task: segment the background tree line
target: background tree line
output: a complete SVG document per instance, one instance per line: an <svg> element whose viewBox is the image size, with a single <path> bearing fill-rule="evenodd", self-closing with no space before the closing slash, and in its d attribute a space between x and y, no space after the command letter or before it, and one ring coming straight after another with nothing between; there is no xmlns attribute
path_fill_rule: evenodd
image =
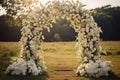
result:
<svg viewBox="0 0 120 80"><path fill-rule="evenodd" d="M103 31L102 35L101 33L101 38L104 40L120 40L120 7L111 7L111 5L107 5L105 6L104 6L100 8L92 9L96 12L91 14L93 15L93 16L95 20L98 24L98 26L100 26ZM60 19L55 23L53 23L53 29L52 27L49 33L46 29L43 30L43 34L45 37L45 41L74 41L77 35L77 33L75 33L74 29L70 27L70 22L69 22L65 19ZM10 16L5 16L5 15L0 17L0 41L19 41L19 40L21 36L20 31L21 27L21 23L20 23L19 19L15 20Z"/></svg>
<svg viewBox="0 0 120 80"><path fill-rule="evenodd" d="M111 7L111 5L107 5L100 8L96 8L95 10L97 12L93 14L94 18L98 25L99 26L102 28L103 32L103 34L101 34L101 38L104 40L120 40L120 7Z"/></svg>

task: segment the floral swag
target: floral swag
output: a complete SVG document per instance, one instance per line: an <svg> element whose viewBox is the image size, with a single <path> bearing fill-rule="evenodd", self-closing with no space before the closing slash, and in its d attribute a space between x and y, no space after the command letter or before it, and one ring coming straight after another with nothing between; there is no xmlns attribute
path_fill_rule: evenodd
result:
<svg viewBox="0 0 120 80"><path fill-rule="evenodd" d="M20 18L22 26L21 32L22 36L20 40L21 46L20 58L16 59L18 60L12 63L14 64L9 65L6 71L6 72L11 74L14 75L28 75L26 74L37 75L42 74L42 73L46 68L44 64L44 62L41 57L39 57L37 53L40 51L42 51L41 44L41 43L44 38L43 34L42 36L42 31L43 29L47 29L49 32L51 27L52 29L52 23L53 23L57 22L55 21L61 18L70 21L71 25L71 26L78 34L77 38L76 39L77 54L80 61L80 65L77 67L76 72L79 76L94 77L108 76L111 69L110 62L108 61L102 61L101 58L100 51L101 53L101 48L99 43L100 41L100 33L102 32L100 28L99 28L91 15L90 11L88 10L83 9L84 4L83 6L80 1L73 2L75 1L69 1L67 0L63 1L57 0L59 1L53 1L49 2L45 5L42 5L40 1L38 0L5 0L4 3L6 5L5 9L7 10L7 14L14 17L16 19Z"/></svg>

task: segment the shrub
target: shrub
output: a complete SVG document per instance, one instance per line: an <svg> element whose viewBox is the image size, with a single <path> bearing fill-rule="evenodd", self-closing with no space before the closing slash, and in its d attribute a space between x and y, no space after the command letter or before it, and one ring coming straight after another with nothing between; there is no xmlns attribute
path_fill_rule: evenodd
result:
<svg viewBox="0 0 120 80"><path fill-rule="evenodd" d="M61 36L57 33L55 33L53 39L54 37L54 41L62 41L62 40Z"/></svg>

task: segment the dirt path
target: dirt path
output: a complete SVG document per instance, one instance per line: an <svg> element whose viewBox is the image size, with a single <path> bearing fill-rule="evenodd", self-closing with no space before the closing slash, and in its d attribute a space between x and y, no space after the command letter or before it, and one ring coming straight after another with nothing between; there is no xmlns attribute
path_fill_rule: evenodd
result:
<svg viewBox="0 0 120 80"><path fill-rule="evenodd" d="M47 67L48 66L48 70L49 74L48 72L49 77L48 80L85 80L87 79L78 77L75 75L75 71L74 70L75 66L72 66L76 64L75 62L74 64L74 59L72 59L68 56L67 58L64 57L60 58L62 57L58 57L52 56L53 57L49 56L45 56L46 59L50 61L49 62L48 64L46 62Z"/></svg>

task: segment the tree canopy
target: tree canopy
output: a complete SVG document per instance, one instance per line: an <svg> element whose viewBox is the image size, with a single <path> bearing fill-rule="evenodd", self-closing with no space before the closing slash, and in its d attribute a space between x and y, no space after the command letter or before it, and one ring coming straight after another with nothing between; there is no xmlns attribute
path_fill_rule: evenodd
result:
<svg viewBox="0 0 120 80"><path fill-rule="evenodd" d="M101 35L101 39L106 40L120 40L120 35L117 34L120 34L120 26L119 28L120 24L120 14L119 16L120 12L120 7L111 7L111 5L107 5L105 6L104 6L100 8L92 9L97 12L92 14L94 15L93 16L99 27L100 26L102 28L103 32ZM19 40L21 36L20 31L21 23L18 18L18 20L13 20L13 18L9 16L3 16L1 17L0 18L0 41L17 41ZM58 20L57 23L53 24L53 29L52 27L51 32L47 32L44 28L43 33L45 37L45 41L54 41L52 40L54 35L56 34L54 33L58 33L61 37L63 42L64 41L74 41L75 39L75 35L76 37L77 33L75 33L74 28L73 30L70 26L69 28L70 24L70 21L69 23L67 20L60 19L62 20ZM0 0L0 4L3 4L3 0ZM7 34L9 35L4 35Z"/></svg>

